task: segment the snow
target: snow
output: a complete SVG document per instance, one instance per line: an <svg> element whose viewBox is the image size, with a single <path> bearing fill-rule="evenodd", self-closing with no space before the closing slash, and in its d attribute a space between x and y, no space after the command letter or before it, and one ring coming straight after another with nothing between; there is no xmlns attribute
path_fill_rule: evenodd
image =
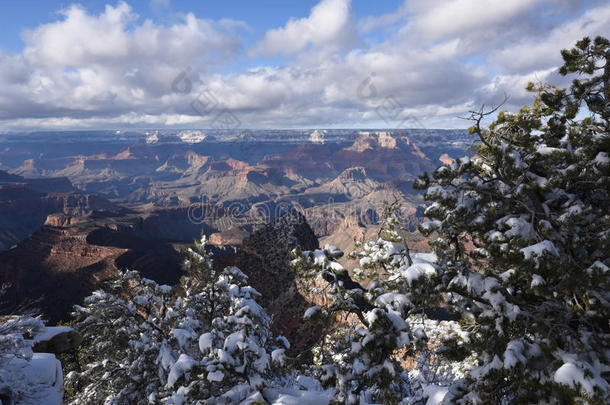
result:
<svg viewBox="0 0 610 405"><path fill-rule="evenodd" d="M605 264L598 260L599 261L596 261L586 270L588 274L592 274L596 271L600 271L601 273L605 273L609 271L610 271L610 267L606 266Z"/></svg>
<svg viewBox="0 0 610 405"><path fill-rule="evenodd" d="M434 265L427 263L422 262L420 263L415 263L408 267L403 267L398 270L401 276L405 278L410 286L414 283L413 282L423 277L431 278L437 275L437 271Z"/></svg>
<svg viewBox="0 0 610 405"><path fill-rule="evenodd" d="M539 176L531 172L527 172L526 175L532 180L541 188L545 188L548 182L548 181L549 180L544 177Z"/></svg>
<svg viewBox="0 0 610 405"><path fill-rule="evenodd" d="M285 349L274 349L271 354L272 362L281 366L284 365L284 364L286 360Z"/></svg>
<svg viewBox="0 0 610 405"><path fill-rule="evenodd" d="M141 306L145 306L149 304L149 297L140 295L138 296L133 297L132 301L137 305Z"/></svg>
<svg viewBox="0 0 610 405"><path fill-rule="evenodd" d="M308 376L301 375L297 376L296 381L297 385L306 390L315 391L321 391L322 389L320 382L316 379L315 378Z"/></svg>
<svg viewBox="0 0 610 405"><path fill-rule="evenodd" d="M545 284L546 282L543 277L537 274L533 274L532 276L532 280L530 286L533 287L541 286Z"/></svg>
<svg viewBox="0 0 610 405"><path fill-rule="evenodd" d="M563 151L565 149L550 147L543 145L536 147L536 152L539 154L544 155L548 155L557 152Z"/></svg>
<svg viewBox="0 0 610 405"><path fill-rule="evenodd" d="M527 215L522 215L518 217L508 216L503 218L497 221L498 224L504 225L510 228L510 229L504 232L504 235L509 238L520 238L526 241L535 240L536 234L532 225L528 220L529 219Z"/></svg>
<svg viewBox="0 0 610 405"><path fill-rule="evenodd" d="M239 268L234 266L231 266L227 268L226 267L225 272L226 272L233 277L243 280L248 280L248 276L242 272Z"/></svg>
<svg viewBox="0 0 610 405"><path fill-rule="evenodd" d="M225 338L224 345L224 350L230 353L235 352L239 348L244 348L245 338L243 331L238 331L231 334Z"/></svg>
<svg viewBox="0 0 610 405"><path fill-rule="evenodd" d="M172 290L172 287L168 285L159 285L158 288L159 292L160 292L163 294L170 294Z"/></svg>
<svg viewBox="0 0 610 405"><path fill-rule="evenodd" d="M168 344L164 341L160 347L159 354L157 358L157 362L159 363L163 370L169 370L172 365L173 365L175 361L175 357L174 357Z"/></svg>
<svg viewBox="0 0 610 405"><path fill-rule="evenodd" d="M426 405L438 405L442 404L444 398L448 392L448 388L446 387L434 385L425 385L423 389L424 396L428 398Z"/></svg>
<svg viewBox="0 0 610 405"><path fill-rule="evenodd" d="M184 329L178 328L172 329L172 333L174 337L178 342L178 343L181 348L186 347L189 341L190 340L195 338L195 334L191 331Z"/></svg>
<svg viewBox="0 0 610 405"><path fill-rule="evenodd" d="M325 143L325 139L326 131L322 130L315 130L310 134L309 139L309 141L316 144L323 144Z"/></svg>
<svg viewBox="0 0 610 405"><path fill-rule="evenodd" d="M587 392L592 392L592 388L591 385L587 379L585 379L584 370L579 367L575 364L571 362L568 362L563 364L560 368L555 371L553 379L555 382L576 389L579 385Z"/></svg>
<svg viewBox="0 0 610 405"><path fill-rule="evenodd" d="M218 359L221 363L225 363L230 364L234 362L234 360L230 353L226 351L221 349L217 349L217 353Z"/></svg>
<svg viewBox="0 0 610 405"><path fill-rule="evenodd" d="M426 217L430 217L433 212L441 208L441 205L437 202L433 202L433 203L426 207L424 211L424 216Z"/></svg>
<svg viewBox="0 0 610 405"><path fill-rule="evenodd" d="M276 340L280 342L285 349L290 349L291 346L290 343L286 337L282 336L278 336L277 338L276 336Z"/></svg>
<svg viewBox="0 0 610 405"><path fill-rule="evenodd" d="M583 207L579 204L574 204L576 205L572 205L566 209L564 213L559 217L559 221L564 222L568 221L569 219L579 215L583 212Z"/></svg>
<svg viewBox="0 0 610 405"><path fill-rule="evenodd" d="M177 136L181 139L181 141L189 144L193 144L203 142L207 137L207 135L200 131L183 131L177 134Z"/></svg>
<svg viewBox="0 0 610 405"><path fill-rule="evenodd" d="M524 256L525 260L530 260L535 259L547 253L555 256L559 256L559 252L557 250L555 246L552 242L548 240L543 241L538 243L521 249L520 250Z"/></svg>
<svg viewBox="0 0 610 405"><path fill-rule="evenodd" d="M72 332L75 330L71 327L63 326L50 327L46 326L41 333L36 334L33 340L33 343L36 343L44 341L49 341L54 337L60 334L65 333Z"/></svg>
<svg viewBox="0 0 610 405"><path fill-rule="evenodd" d="M427 232L431 232L439 230L442 226L442 222L438 220L430 220L432 221L425 222L420 225L420 226L423 230Z"/></svg>
<svg viewBox="0 0 610 405"><path fill-rule="evenodd" d="M224 378L224 374L222 371L218 370L217 371L209 372L207 375L207 377L208 381L213 382L219 382L223 380Z"/></svg>
<svg viewBox="0 0 610 405"><path fill-rule="evenodd" d="M438 261L437 257L435 253L413 253L412 252L411 257L414 263L423 262L434 263Z"/></svg>
<svg viewBox="0 0 610 405"><path fill-rule="evenodd" d="M47 384L56 387L61 387L63 383L62 375L61 364L54 354L46 353L34 353L29 363L26 374L29 380L34 383Z"/></svg>
<svg viewBox="0 0 610 405"><path fill-rule="evenodd" d="M186 397L188 394L188 388L184 387L179 387L176 393L172 395L168 401L167 400L167 404L176 405L184 405L186 401Z"/></svg>
<svg viewBox="0 0 610 405"><path fill-rule="evenodd" d="M199 338L199 348L201 352L205 354L206 353L212 348L213 344L213 334L211 333L203 333Z"/></svg>
<svg viewBox="0 0 610 405"><path fill-rule="evenodd" d="M45 353L34 353L31 358L27 360L15 357L5 366L13 378L19 378L20 382L25 385L35 389L22 401L18 403L21 405L37 405L41 404L50 405L61 405L63 402L63 376L60 362L53 354Z"/></svg>
<svg viewBox="0 0 610 405"><path fill-rule="evenodd" d="M396 375L396 371L393 364L389 360L385 360L383 364L383 368L387 370L391 376L395 376ZM370 374L370 371L369 372Z"/></svg>
<svg viewBox="0 0 610 405"><path fill-rule="evenodd" d="M425 329L420 327L420 328L415 329L413 332L414 337L418 340L422 340L423 341L428 339L426 334Z"/></svg>
<svg viewBox="0 0 610 405"><path fill-rule="evenodd" d="M295 383L285 387L280 387L268 388L263 390L264 397L270 400L271 404L278 405L328 405L333 398L335 393L333 389L323 390L321 384L317 379L308 376L298 375L294 381Z"/></svg>
<svg viewBox="0 0 610 405"><path fill-rule="evenodd" d="M334 261L330 261L328 264L328 267L332 270L338 271L342 271L345 270L343 266L339 263Z"/></svg>
<svg viewBox="0 0 610 405"><path fill-rule="evenodd" d="M265 403L265 402L264 398L260 392L256 391L244 400L240 402L240 405L256 405L260 404Z"/></svg>
<svg viewBox="0 0 610 405"><path fill-rule="evenodd" d="M503 272L499 275L500 279L504 282L507 282L512 276L516 274L516 270L513 268L514 269L510 269Z"/></svg>
<svg viewBox="0 0 610 405"><path fill-rule="evenodd" d="M324 266L327 262L327 257L324 251L316 249L313 253L314 264L320 266Z"/></svg>
<svg viewBox="0 0 610 405"><path fill-rule="evenodd" d="M610 158L607 152L599 152L594 159L595 163L601 166L606 166L610 164Z"/></svg>
<svg viewBox="0 0 610 405"><path fill-rule="evenodd" d="M195 366L196 361L186 354L182 353L179 358L172 366L168 375L166 387L168 388L172 388L178 380L183 376Z"/></svg>
<svg viewBox="0 0 610 405"><path fill-rule="evenodd" d="M305 319L309 319L316 315L320 310L321 308L318 306L311 306L313 307L309 307L305 312L303 318Z"/></svg>
<svg viewBox="0 0 610 405"><path fill-rule="evenodd" d="M520 152L515 150L510 153L510 156L513 158L514 162L513 166L518 169L523 169L527 168L527 164L523 162Z"/></svg>
<svg viewBox="0 0 610 405"><path fill-rule="evenodd" d="M520 311L519 307L506 301L506 298L500 292L498 288L499 283L497 279L493 277L483 277L478 274L470 274L468 277L468 288L478 294L483 298L488 301L491 306L494 310L496 314L501 314L511 320L515 320ZM489 316L493 316L492 312L488 311Z"/></svg>
<svg viewBox="0 0 610 405"><path fill-rule="evenodd" d="M147 136L145 140L146 143L149 144L155 144L159 142L159 136L156 134L152 134L148 136Z"/></svg>
<svg viewBox="0 0 610 405"><path fill-rule="evenodd" d="M503 368L503 363L501 359L495 354L492 361L480 367L476 368L471 371L470 375L475 378L485 377L487 374L493 370L497 370Z"/></svg>
<svg viewBox="0 0 610 405"><path fill-rule="evenodd" d="M286 390L287 392L281 394L271 403L274 405L324 405L329 404L334 395L333 390L328 390L320 392L303 391L295 390Z"/></svg>
<svg viewBox="0 0 610 405"><path fill-rule="evenodd" d="M388 310L401 311L405 308L410 306L412 301L404 294L391 292L380 295L376 300L376 304L380 306L384 307Z"/></svg>
<svg viewBox="0 0 610 405"><path fill-rule="evenodd" d="M449 191L441 186L432 186L427 189L427 190L425 194L426 198L433 199L441 199L445 200L450 198L453 195Z"/></svg>
<svg viewBox="0 0 610 405"><path fill-rule="evenodd" d="M328 245L328 244L324 246L324 250L329 256L334 258L339 257L344 253L338 248L332 245Z"/></svg>
<svg viewBox="0 0 610 405"><path fill-rule="evenodd" d="M579 361L577 355L561 351L558 353L565 363L555 371L553 375L553 380L557 383L570 387L585 393L590 396L594 395L596 391L607 392L610 390L610 384L604 376L604 373L608 371L608 366L598 361L591 363L584 361Z"/></svg>
<svg viewBox="0 0 610 405"><path fill-rule="evenodd" d="M262 348L258 348L258 350L256 350L258 356L259 356L253 363L253 365L254 369L255 369L261 373L265 372L269 366L269 356L266 351ZM250 342L253 343L255 342Z"/></svg>
<svg viewBox="0 0 610 405"><path fill-rule="evenodd" d="M215 403L222 404L237 404L244 400L248 395L251 391L251 386L244 384L238 384L227 391L219 397Z"/></svg>
<svg viewBox="0 0 610 405"><path fill-rule="evenodd" d="M511 340L507 345L507 347L504 353L504 368L510 369L516 366L517 364L526 362L526 358L523 354L524 348L523 342L519 340Z"/></svg>

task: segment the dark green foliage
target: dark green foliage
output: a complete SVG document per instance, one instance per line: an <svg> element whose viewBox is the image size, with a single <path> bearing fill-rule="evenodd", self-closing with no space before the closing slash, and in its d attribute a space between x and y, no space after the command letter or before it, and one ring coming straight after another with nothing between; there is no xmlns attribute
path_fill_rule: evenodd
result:
<svg viewBox="0 0 610 405"><path fill-rule="evenodd" d="M426 199L432 203L425 215L433 220L421 228L425 233L438 232L438 239L434 243L442 271L442 291L448 295L454 308L473 322L472 349L479 355L479 366L459 388L455 386L447 400L468 403L481 400L488 403L536 403L547 400L601 403L608 400L609 354L610 277L610 156L610 41L599 38L579 40L574 49L561 52L565 62L560 70L562 74L577 73L581 75L569 89L558 89L549 85L529 85L527 89L535 93L534 102L515 113L501 112L488 128L482 128L481 121L488 113L479 110L471 115L474 125L469 131L481 140L475 159L464 158L419 179L415 187L427 189Z"/></svg>

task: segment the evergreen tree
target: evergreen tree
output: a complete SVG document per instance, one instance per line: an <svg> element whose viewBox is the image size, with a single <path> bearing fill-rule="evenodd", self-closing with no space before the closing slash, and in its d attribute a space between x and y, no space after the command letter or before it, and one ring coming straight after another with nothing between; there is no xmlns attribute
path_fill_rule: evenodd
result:
<svg viewBox="0 0 610 405"><path fill-rule="evenodd" d="M111 284L108 291L97 291L85 299L84 306L75 306L75 328L83 337L83 342L78 351L78 362L81 370L70 372L66 377L70 403L77 404L103 403L110 404L148 404L148 396L153 396L164 385L167 375L164 369L157 366L158 361L170 361L166 358L158 360L161 347L172 338L171 334L176 316L170 286L161 286L151 280L143 278L135 270L120 274Z"/></svg>
<svg viewBox="0 0 610 405"><path fill-rule="evenodd" d="M187 274L176 288L159 285L153 281L143 278L135 271L122 272L107 291L97 291L85 300L85 305L75 307L75 328L85 337L79 353L80 371L69 373L67 386L71 393L70 403L77 404L101 403L114 404L194 403L200 400L224 403L238 403L250 396L256 397L271 378L273 360L281 364L285 359L283 352L286 340L274 340L269 330L270 318L255 300L260 294L246 284L247 277L234 266L218 272L214 270L211 259L205 250L206 238L187 251L185 263Z"/></svg>
<svg viewBox="0 0 610 405"><path fill-rule="evenodd" d="M459 377L463 376L468 366L459 361L466 357L461 349L459 359L450 358L449 353L461 343L462 330L456 322L431 322L422 312L428 297L434 294L436 274L435 257L429 254L410 254L398 231L398 220L390 214L397 208L389 205L384 225L380 230L378 239L359 245L360 249L350 255L359 259L360 266L351 272L373 281L365 288L352 281L347 271L337 260L343 253L332 245L312 252L298 252L293 264L299 277L311 277L315 275L331 283L330 304L327 308L311 307L304 315L307 320L330 331L313 349L317 375L325 386L335 388L335 403L358 404L414 404L425 400ZM341 314L347 314L333 330L327 326L334 323ZM414 359L416 364L408 370L404 363Z"/></svg>
<svg viewBox="0 0 610 405"><path fill-rule="evenodd" d="M469 347L478 354L477 366L464 381L453 386L445 401L461 403L565 403L570 402L609 403L609 290L610 240L610 103L610 42L604 38L586 39L577 42L575 49L562 52L565 63L559 72L563 74L576 73L580 75L569 89L559 89L549 85L531 85L527 88L535 94L534 102L515 113L501 112L487 129L481 122L490 112L481 111L471 113L474 124L469 131L480 139L476 157L459 159L420 178L416 186L427 190L424 197L432 203L425 212L431 220L420 228L425 234L438 233L434 245L438 258L439 292L448 296L452 306L470 326Z"/></svg>

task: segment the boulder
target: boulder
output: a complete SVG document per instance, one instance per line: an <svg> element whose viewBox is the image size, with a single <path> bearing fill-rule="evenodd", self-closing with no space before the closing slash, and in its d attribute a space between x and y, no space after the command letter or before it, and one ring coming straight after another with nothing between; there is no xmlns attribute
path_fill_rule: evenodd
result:
<svg viewBox="0 0 610 405"><path fill-rule="evenodd" d="M40 353L48 353L59 354L73 351L82 341L81 335L72 328L60 326L58 327L46 327L42 334L35 336L33 350Z"/></svg>

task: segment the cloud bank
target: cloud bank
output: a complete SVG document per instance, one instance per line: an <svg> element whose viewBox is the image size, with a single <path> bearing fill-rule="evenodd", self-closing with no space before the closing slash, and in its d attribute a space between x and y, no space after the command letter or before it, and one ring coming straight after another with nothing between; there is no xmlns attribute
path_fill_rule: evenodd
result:
<svg viewBox="0 0 610 405"><path fill-rule="evenodd" d="M561 81L555 72L560 63L559 49L569 47L584 35L610 35L610 3L593 1L527 0L409 0L388 15L356 16L349 0L321 0L305 18L289 18L284 25L270 29L247 48L245 35L252 35L247 22L228 19L216 20L204 19L190 13L167 25L139 17L127 2L108 5L98 14L93 14L83 6L73 5L61 11L58 19L23 32L24 49L18 54L0 53L0 131L64 128L187 127L212 127L220 111L233 116L242 128L335 127L410 127L416 123L430 127L462 127L466 124L456 117L481 104L498 102L506 92L515 106L529 100L522 87L530 80Z"/></svg>

